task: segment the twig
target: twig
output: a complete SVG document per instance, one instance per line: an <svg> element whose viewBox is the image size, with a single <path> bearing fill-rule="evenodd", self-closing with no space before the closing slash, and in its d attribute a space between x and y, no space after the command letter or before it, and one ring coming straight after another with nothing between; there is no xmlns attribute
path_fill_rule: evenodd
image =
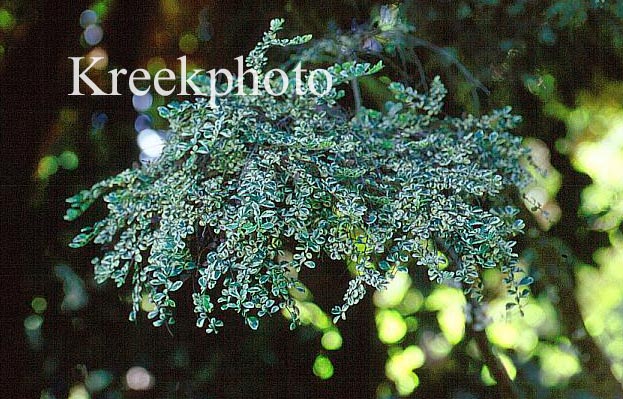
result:
<svg viewBox="0 0 623 399"><path fill-rule="evenodd" d="M355 78L350 81L350 82L353 93L354 100L355 104L355 109L356 113L359 113L362 103L361 98L361 94L359 84L356 78Z"/></svg>
<svg viewBox="0 0 623 399"><path fill-rule="evenodd" d="M446 58L447 61L456 66L459 70L471 84L482 90L485 94L489 95L490 91L460 62L450 53L446 50L432 43L420 38L413 38L411 41L414 46L427 48Z"/></svg>

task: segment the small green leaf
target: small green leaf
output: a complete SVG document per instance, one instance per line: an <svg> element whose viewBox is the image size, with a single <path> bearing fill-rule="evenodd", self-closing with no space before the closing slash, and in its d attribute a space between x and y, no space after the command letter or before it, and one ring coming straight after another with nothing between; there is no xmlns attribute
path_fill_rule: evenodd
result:
<svg viewBox="0 0 623 399"><path fill-rule="evenodd" d="M259 321L257 317L253 316L247 318L247 322L250 328L254 330L257 330L259 326Z"/></svg>

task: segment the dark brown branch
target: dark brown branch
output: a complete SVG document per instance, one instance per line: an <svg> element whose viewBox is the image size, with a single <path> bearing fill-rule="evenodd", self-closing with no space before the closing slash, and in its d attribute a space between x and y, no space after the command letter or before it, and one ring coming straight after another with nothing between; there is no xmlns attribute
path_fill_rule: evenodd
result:
<svg viewBox="0 0 623 399"><path fill-rule="evenodd" d="M476 329L472 326L469 330L469 334L474 340L478 348L484 362L487 366L493 378L496 380L500 398L511 399L519 399L519 394L515 385L506 370L499 357L494 353L493 348L484 330ZM454 249L437 236L433 236L436 246L447 256L457 269L462 269L462 264L461 259ZM475 300L470 298L469 302L471 306L472 320L475 320L475 310L481 305Z"/></svg>
<svg viewBox="0 0 623 399"><path fill-rule="evenodd" d="M611 362L586 329L579 304L575 295L576 281L574 266L578 261L567 246L562 241L555 238L541 238L533 242L531 246L536 249L539 255L537 266L542 276L540 284L546 286L555 286L558 290L558 296L561 302L557 307L563 332L570 340L579 353L578 359L589 377L586 386L589 390L599 397L606 398L623 398L623 386L615 377L610 366Z"/></svg>

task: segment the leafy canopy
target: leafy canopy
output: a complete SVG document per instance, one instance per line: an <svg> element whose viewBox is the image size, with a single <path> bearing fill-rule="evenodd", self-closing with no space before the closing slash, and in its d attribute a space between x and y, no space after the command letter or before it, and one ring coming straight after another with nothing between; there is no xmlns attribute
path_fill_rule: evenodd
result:
<svg viewBox="0 0 623 399"><path fill-rule="evenodd" d="M132 285L133 308L129 319L135 319L144 292L156 306L148 315L155 326L174 323L172 293L191 280L196 288L193 297L198 326L214 333L223 324L214 308L237 311L251 328L257 329L260 317L286 310L291 314L293 329L299 316L291 290L301 287L297 273L303 268L314 268L321 255L344 262L354 272L342 304L331 310L336 319L345 318L347 309L361 300L369 286L382 290L399 270L425 271L432 281L459 284L474 298L481 298L483 268L498 268L503 272L510 294L518 301L528 290L518 290L517 267L512 238L524 228L511 197L528 182L520 162L525 153L520 139L508 133L520 120L507 108L482 117L449 118L440 116L446 90L437 77L425 94L396 82L388 85L395 98L383 112L362 107L352 116L339 103L345 94L339 85L381 70L382 64L347 62L329 67L335 86L322 98L308 93L297 97L293 91L276 98L263 91L257 96L227 95L212 109L205 98L170 104L159 111L169 122L172 134L159 159L104 180L66 200L71 204L65 219L75 220L101 196L107 205L108 215L76 236L70 246L77 247L93 242L104 247L103 256L93 259L96 281ZM267 62L266 51L271 47L303 44L310 36L279 39L276 34L284 21L275 20L259 45L246 57L246 64L262 73ZM320 93L328 83L316 78Z"/></svg>

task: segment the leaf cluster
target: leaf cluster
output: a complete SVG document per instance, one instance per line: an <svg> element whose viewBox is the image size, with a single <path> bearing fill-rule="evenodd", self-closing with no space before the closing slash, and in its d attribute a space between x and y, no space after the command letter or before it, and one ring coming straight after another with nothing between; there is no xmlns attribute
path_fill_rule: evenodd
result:
<svg viewBox="0 0 623 399"><path fill-rule="evenodd" d="M297 95L293 91L277 97L263 91L258 95L222 97L215 108L205 98L170 104L159 111L170 123L171 136L158 160L124 171L72 197L66 219L75 220L100 197L107 205L108 215L76 236L71 245L77 248L91 242L103 246L103 254L93 260L96 281L132 285L133 308L129 318L135 320L145 293L156 306L148 315L155 326L174 323L174 292L192 280L197 326L211 333L223 325L216 310L238 312L252 329L257 329L261 317L284 311L290 314L294 328L299 316L291 291L302 287L297 275L302 268L315 268L323 256L342 261L354 272L341 304L332 309L335 320L346 317L347 309L360 301L370 286L382 290L398 271L408 269L426 274L431 281L459 284L477 300L482 294L482 272L489 268L501 269L510 293L519 301L528 291L519 289L517 258L512 238L524 229L512 199L529 179L520 164L525 152L520 139L509 132L520 120L507 108L482 117L449 118L440 116L446 89L437 77L424 94L395 81L387 86L395 98L382 110L361 108L353 116L339 104L345 94L339 85L379 71L381 64L347 62L329 67L334 86L325 96ZM247 56L246 63L262 71L267 61L266 52L270 47L302 44L310 38L277 39L283 21L276 19L260 44ZM317 85L329 84L319 79Z"/></svg>

